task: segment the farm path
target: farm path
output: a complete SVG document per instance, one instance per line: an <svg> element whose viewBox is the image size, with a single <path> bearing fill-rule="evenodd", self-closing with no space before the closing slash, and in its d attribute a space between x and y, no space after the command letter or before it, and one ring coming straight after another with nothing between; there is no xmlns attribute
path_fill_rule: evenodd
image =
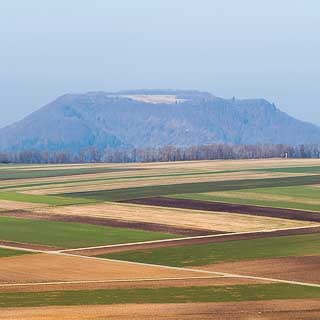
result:
<svg viewBox="0 0 320 320"><path fill-rule="evenodd" d="M279 279L257 276L253 276L240 274L221 272L212 271L193 268L174 267L170 266L153 264L125 261L110 259L96 257L90 256L82 256L69 253L62 252L56 251L52 251L50 252L44 252L47 254L51 254L83 258L84 259L98 260L122 263L131 265L142 266L151 266L174 270L178 270L186 272L192 272L205 274L210 275L229 277L236 278L240 278L254 280L271 282L280 283L292 284L297 285L307 286L320 288L320 284L304 282ZM30 249L33 253L38 251ZM6 246L0 246L1 248ZM28 251L29 249L24 249Z"/></svg>
<svg viewBox="0 0 320 320"><path fill-rule="evenodd" d="M140 242L120 244L102 246L88 247L73 249L59 250L55 252L73 253L81 255L96 255L114 252L119 252L124 251L164 247L168 247L199 244L220 242L238 240L242 240L268 237L275 236L283 236L305 234L320 232L320 226L319 224L306 227L297 227L282 229L277 229L263 230L252 232L253 231L245 232L239 232L224 234L216 234L200 236L186 237L172 239L156 240Z"/></svg>

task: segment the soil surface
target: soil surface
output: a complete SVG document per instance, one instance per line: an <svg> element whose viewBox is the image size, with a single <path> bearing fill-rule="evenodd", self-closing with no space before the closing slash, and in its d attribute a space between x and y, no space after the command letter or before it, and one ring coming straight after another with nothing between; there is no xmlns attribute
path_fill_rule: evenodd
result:
<svg viewBox="0 0 320 320"><path fill-rule="evenodd" d="M205 320L209 319L220 320L320 320L320 299L310 299L306 300L284 300L262 301L231 303L196 303L174 304L132 304L101 306L79 306L63 307L59 306L55 307L19 308L1 309L0 320L11 320L15 319L26 320L92 320L112 319L121 320L134 320L149 319L156 320L160 319L171 320Z"/></svg>
<svg viewBox="0 0 320 320"><path fill-rule="evenodd" d="M154 288L177 287L204 286L220 286L235 285L258 284L270 283L270 281L256 280L241 278L232 278L220 276L214 276L206 278L190 278L186 277L181 279L153 280L136 281L132 280L128 281L107 281L103 282L101 281L93 282L54 284L55 283L45 284L11 285L11 286L0 284L0 292L44 292L49 291L72 290L87 290L110 289L121 289L144 288Z"/></svg>
<svg viewBox="0 0 320 320"><path fill-rule="evenodd" d="M219 202L204 201L200 200L181 199L162 197L152 197L148 198L136 199L124 201L121 202L146 205L163 206L163 207L180 208L197 210L221 212L228 212L252 215L272 217L306 221L320 222L320 213L308 211L268 207L248 205L234 204Z"/></svg>
<svg viewBox="0 0 320 320"><path fill-rule="evenodd" d="M21 283L44 282L75 281L124 280L140 280L166 278L197 277L208 277L208 274L190 270L191 271L147 265L142 265L124 262L75 256L60 255L52 254L31 254L19 256L1 258L0 269L0 284Z"/></svg>
<svg viewBox="0 0 320 320"><path fill-rule="evenodd" d="M197 267L197 269L202 269L212 271L231 273L238 273L244 275L272 278L286 280L305 282L316 284L320 284L320 273L319 269L320 265L320 256L301 256L297 257L291 257L253 260L222 263L214 264L206 266Z"/></svg>

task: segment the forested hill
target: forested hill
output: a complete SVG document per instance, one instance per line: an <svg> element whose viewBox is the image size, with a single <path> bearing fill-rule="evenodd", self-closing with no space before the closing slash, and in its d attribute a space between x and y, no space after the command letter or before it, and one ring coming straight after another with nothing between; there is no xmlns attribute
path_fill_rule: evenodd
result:
<svg viewBox="0 0 320 320"><path fill-rule="evenodd" d="M77 152L82 149L94 146L97 150L111 149L159 147L169 145L182 146L201 145L215 143L250 144L277 144L281 143L291 145L320 143L320 127L296 119L279 110L276 106L263 99L257 99L239 100L234 98L230 99L223 99L204 92L192 91L157 90L141 90L137 91L123 91L115 93L99 92L92 92L84 94L66 94L20 121L0 130L0 150L13 152L25 150L48 151L64 151Z"/></svg>

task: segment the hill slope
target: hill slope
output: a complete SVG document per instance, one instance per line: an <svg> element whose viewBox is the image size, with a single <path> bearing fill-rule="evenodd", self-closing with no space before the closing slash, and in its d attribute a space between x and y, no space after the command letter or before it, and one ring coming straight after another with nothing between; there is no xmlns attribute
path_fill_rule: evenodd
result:
<svg viewBox="0 0 320 320"><path fill-rule="evenodd" d="M240 144L269 143L299 144L304 143L320 143L320 127L295 119L277 109L274 105L263 99L241 100L232 99L228 100L216 97L208 93L193 91L139 90L141 91L124 91L116 93L95 92L83 94L66 94L20 121L0 130L0 150L5 151L29 150L27 149L52 151L61 150L78 151L82 148L94 146L101 150L107 148L146 147L156 147L168 145L184 146L219 142Z"/></svg>

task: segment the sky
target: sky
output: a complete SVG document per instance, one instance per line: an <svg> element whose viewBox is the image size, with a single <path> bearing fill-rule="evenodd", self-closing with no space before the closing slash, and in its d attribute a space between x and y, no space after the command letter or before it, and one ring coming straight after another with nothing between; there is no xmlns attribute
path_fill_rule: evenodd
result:
<svg viewBox="0 0 320 320"><path fill-rule="evenodd" d="M316 0L222 0L67 0L27 0L0 1L0 127L18 120L65 93L82 93L90 91L114 91L124 89L153 88L190 89L204 90L225 98L265 98L274 103L282 110L294 116L320 125L320 101L319 97L320 79L320 1Z"/></svg>

